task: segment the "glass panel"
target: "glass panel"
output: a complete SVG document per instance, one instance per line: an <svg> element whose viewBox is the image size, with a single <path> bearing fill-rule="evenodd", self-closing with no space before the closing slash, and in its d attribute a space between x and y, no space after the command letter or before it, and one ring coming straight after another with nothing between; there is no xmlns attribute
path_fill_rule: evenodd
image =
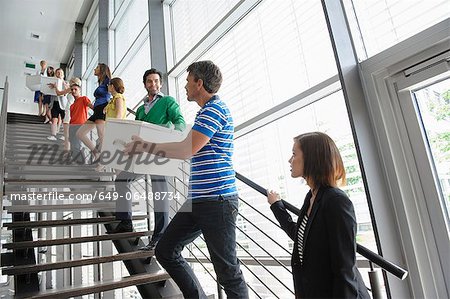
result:
<svg viewBox="0 0 450 299"><path fill-rule="evenodd" d="M336 65L320 1L311 1L306 4L300 1L264 1L229 32L203 56L199 60L209 59L213 61L221 68L224 78L223 84L219 93L229 106L237 125L331 77L337 73ZM192 111L198 109L195 104L189 104L185 101L181 101L183 113L189 114L187 120L192 121ZM184 89L186 74L182 74L178 79L179 99L185 99L185 93Z"/></svg>
<svg viewBox="0 0 450 299"><path fill-rule="evenodd" d="M235 140L234 164L236 171L265 187L279 191L282 198L299 207L303 204L304 197L309 189L303 180L290 178L288 161L290 157L294 137L300 134L311 131L322 131L330 135L336 143L341 153L346 169L348 181L347 186L341 187L349 196L354 205L357 219L357 242L362 245L376 252L377 249L364 187L342 92L338 92L325 98ZM253 209L249 207L247 203L276 223L275 219L266 198L244 184L238 181L240 199L239 213L245 217L237 216L237 227L238 257L245 260L249 265L253 262L247 251L261 260L271 260L266 250L290 268L290 254L293 248L293 243L283 231ZM279 264L275 266L268 266L266 270L259 266L250 266L254 274L242 267L247 283L263 298L270 298L274 297L272 290L281 298L293 298L292 294L284 285L292 290L292 275ZM195 263L196 274L206 281L214 282L199 264ZM208 255L205 243L198 239L194 242ZM204 257L194 245L191 249L197 257ZM368 269L361 269L365 282L369 285L367 273ZM268 270L283 282L283 285L272 277ZM252 291L249 291L251 298L257 298ZM192 256L189 251L185 250L185 256ZM262 280L269 288L265 287L256 277ZM259 229L271 237L274 241L265 236ZM254 241L250 240L245 234L249 235ZM209 291L215 292L212 286Z"/></svg>
<svg viewBox="0 0 450 299"><path fill-rule="evenodd" d="M450 214L450 78L414 92L415 98L419 109L419 113L428 143L427 145L431 153L433 167L440 185L441 197L443 200L444 214L447 221L447 228L450 228L449 212Z"/></svg>
<svg viewBox="0 0 450 299"><path fill-rule="evenodd" d="M286 199L298 207L302 206L304 198L309 188L302 180L291 178L288 161L290 157L294 137L306 132L319 131L327 133L336 143L341 153L347 173L347 186L341 187L348 195L354 204L358 225L357 242L376 252L377 250L374 236L364 187L343 96L340 91L297 111L236 140L235 145L234 163L236 171L267 188L278 190L282 198ZM265 198L240 184L240 195L256 208L265 214L273 217ZM256 220L259 227L272 236L276 236L281 243L288 246L289 238L279 234L279 229L264 220ZM250 209L243 207L243 213L253 220L254 214ZM271 248L274 244L267 244L261 241L265 248ZM284 252L271 252L276 255Z"/></svg>
<svg viewBox="0 0 450 299"><path fill-rule="evenodd" d="M86 93L82 95L86 95L91 101L91 103L94 103L95 98L94 96L94 92L95 90L98 86L98 80L96 76L95 77L94 72L92 69L92 72L86 80L86 87L85 91ZM93 112L93 110L89 108L88 113L90 116ZM95 67L97 66L96 64Z"/></svg>
<svg viewBox="0 0 450 299"><path fill-rule="evenodd" d="M126 52L130 47L144 27L148 21L148 4L147 0L134 0L127 9L116 28L115 33L115 64L117 65L120 61Z"/></svg>
<svg viewBox="0 0 450 299"><path fill-rule="evenodd" d="M146 93L142 80L142 76L147 69L151 68L150 59L150 46L149 39L147 39L144 44L138 52L133 58L127 65L125 69L119 74L115 74L112 76L117 76L121 78L124 82L125 90L124 96L125 96L128 108L137 110L133 108L142 100Z"/></svg>
<svg viewBox="0 0 450 299"><path fill-rule="evenodd" d="M211 28L231 10L238 1L239 0L177 0L171 7L172 16L175 57L175 63L181 59Z"/></svg>
<svg viewBox="0 0 450 299"><path fill-rule="evenodd" d="M89 65L91 61L97 52L99 47L98 42L98 24L96 24L93 30L94 30L90 40L88 41L87 46L87 64Z"/></svg>
<svg viewBox="0 0 450 299"><path fill-rule="evenodd" d="M383 1L375 0L345 0L345 7L349 20L354 41L357 46L357 53L360 59L363 60L376 54L440 22L450 17L450 2L447 0L387 0Z"/></svg>
<svg viewBox="0 0 450 299"><path fill-rule="evenodd" d="M114 0L114 13L115 15L118 11L120 7L124 1L125 0Z"/></svg>

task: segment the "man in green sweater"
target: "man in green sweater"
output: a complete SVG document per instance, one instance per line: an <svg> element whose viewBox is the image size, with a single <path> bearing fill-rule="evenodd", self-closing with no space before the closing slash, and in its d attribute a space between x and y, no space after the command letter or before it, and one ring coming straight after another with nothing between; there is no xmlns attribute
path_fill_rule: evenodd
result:
<svg viewBox="0 0 450 299"><path fill-rule="evenodd" d="M167 127L173 127L177 130L183 131L186 126L178 104L174 98L163 94L160 90L162 86L162 73L153 68L144 73L143 78L143 82L148 94L143 101L144 103L137 109L135 119ZM142 178L145 174L136 174L123 171L117 177L115 181L116 190L119 196L116 203L116 219L121 221L115 229L109 231L108 233L132 232L133 228L131 219L132 217L132 207L130 198L134 198L130 187L133 182ZM149 244L141 249L144 250L152 250L160 239L169 222L169 200L153 200L155 224L153 234ZM168 192L167 178L165 176L151 175L153 198L163 198L162 192ZM162 196L157 195L158 193Z"/></svg>

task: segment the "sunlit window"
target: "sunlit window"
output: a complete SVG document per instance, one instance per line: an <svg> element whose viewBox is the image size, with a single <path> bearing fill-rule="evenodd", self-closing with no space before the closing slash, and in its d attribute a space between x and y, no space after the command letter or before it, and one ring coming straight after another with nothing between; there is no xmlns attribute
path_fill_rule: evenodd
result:
<svg viewBox="0 0 450 299"><path fill-rule="evenodd" d="M450 4L448 0L387 0L383 1L375 0L345 0L345 8L351 27L352 34L357 48L358 57L363 60L376 54L439 22L444 20L450 16Z"/></svg>
<svg viewBox="0 0 450 299"><path fill-rule="evenodd" d="M146 91L144 87L142 77L144 73L147 69L151 68L150 59L150 45L148 37L143 45L121 73L113 75L119 77L124 81L125 91L124 95L126 99L127 107L136 110L134 108L142 99L145 95Z"/></svg>
<svg viewBox="0 0 450 299"><path fill-rule="evenodd" d="M447 221L447 228L450 228L450 135L450 78L421 89L414 92L415 99L418 107L420 120L426 134L427 144L431 153L431 162L439 183L444 217Z"/></svg>
<svg viewBox="0 0 450 299"><path fill-rule="evenodd" d="M148 21L148 0L133 0L129 5L125 13L122 17L115 30L115 61L116 65L118 64L144 27Z"/></svg>
<svg viewBox="0 0 450 299"><path fill-rule="evenodd" d="M235 4L239 2L238 0L177 0L171 7L173 27L174 50L174 62L179 61L213 26L224 16L228 13Z"/></svg>
<svg viewBox="0 0 450 299"><path fill-rule="evenodd" d="M320 1L309 2L305 4L298 1L264 1L249 14L234 28L229 32L205 54L199 60L209 59L213 61L220 67L224 77L223 83L219 93L229 106L237 125L247 120L325 80L337 73L334 57ZM187 115L187 120L192 121L197 109L196 105L182 101L183 108ZM178 79L179 97L185 99L185 94L184 88L186 75L182 74Z"/></svg>

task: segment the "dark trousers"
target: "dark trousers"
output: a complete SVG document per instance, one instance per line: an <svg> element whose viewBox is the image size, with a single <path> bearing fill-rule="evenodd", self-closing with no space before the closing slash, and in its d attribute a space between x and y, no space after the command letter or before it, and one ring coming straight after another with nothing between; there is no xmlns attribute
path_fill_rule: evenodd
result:
<svg viewBox="0 0 450 299"><path fill-rule="evenodd" d="M169 222L169 211L170 203L166 195L166 199L160 200L163 196L160 195L168 192L168 185L166 176L151 175L152 189L155 221L154 230L152 237L152 241L159 241ZM137 174L124 171L121 171L115 180L116 191L119 195L116 204L116 219L121 220L127 220L132 218L132 199L135 198L130 188L133 183L139 179L144 178L145 174ZM157 196L158 192L160 196Z"/></svg>
<svg viewBox="0 0 450 299"><path fill-rule="evenodd" d="M207 298L198 280L193 271L181 254L184 247L196 239L199 235L203 234L219 282L224 288L228 298L248 298L248 290L236 254L236 219L238 211L238 198L236 194L231 196L221 196L200 202L192 201L192 212L186 211L191 207L190 203L185 203L179 212L175 215L158 244L155 251L158 262L163 266L177 284L185 298Z"/></svg>

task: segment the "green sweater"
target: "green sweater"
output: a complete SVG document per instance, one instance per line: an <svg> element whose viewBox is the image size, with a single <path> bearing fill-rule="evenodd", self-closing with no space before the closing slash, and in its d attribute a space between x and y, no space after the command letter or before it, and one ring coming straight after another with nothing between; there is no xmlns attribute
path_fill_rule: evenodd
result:
<svg viewBox="0 0 450 299"><path fill-rule="evenodd" d="M163 125L169 127L173 124L176 130L184 130L186 126L184 119L180 111L178 104L173 97L168 96L164 96L159 98L153 107L149 111L146 115L145 110L144 104L137 109L135 119L159 125Z"/></svg>

